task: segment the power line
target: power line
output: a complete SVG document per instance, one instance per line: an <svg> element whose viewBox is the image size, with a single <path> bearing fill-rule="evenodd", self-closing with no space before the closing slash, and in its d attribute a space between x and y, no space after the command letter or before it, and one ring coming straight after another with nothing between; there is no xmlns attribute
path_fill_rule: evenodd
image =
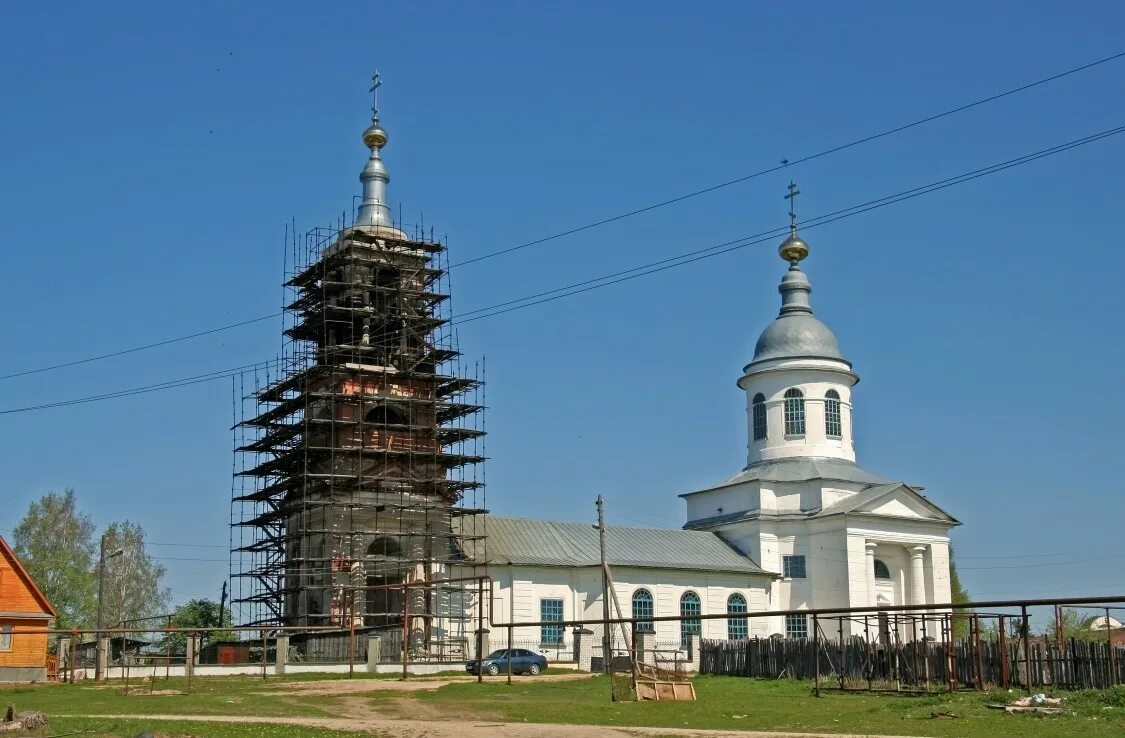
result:
<svg viewBox="0 0 1125 738"><path fill-rule="evenodd" d="M79 365L138 352L193 339L264 321L270 319L281 316L283 312L279 312L183 336L77 360L18 372L0 376L0 381Z"/></svg>
<svg viewBox="0 0 1125 738"><path fill-rule="evenodd" d="M474 317L453 320L452 325L458 325L495 316L576 295L688 264L772 240L776 235L758 238L751 236L679 255L670 258L472 311L466 314ZM1114 136L1125 132L1125 126L1120 126L1005 161L812 218L801 226L806 230L810 229L935 192ZM252 364L120 391L32 406L0 410L0 415L41 410L142 394L227 378L268 365L271 361ZM761 233L777 234L786 231L786 227L779 227Z"/></svg>
<svg viewBox="0 0 1125 738"><path fill-rule="evenodd" d="M783 160L780 164L740 177L604 219L576 227L548 236L492 252L454 264L450 268L458 267L482 261L592 229L690 199L759 177L868 143L904 131L1016 94L1109 62L1125 56L1125 52L1119 52L1098 60L935 114L818 152L791 160Z"/></svg>
<svg viewBox="0 0 1125 738"><path fill-rule="evenodd" d="M257 363L208 373L119 391L32 406L4 410L0 410L0 415L61 407L135 395L192 385L231 377L247 371L253 371L271 362L259 362Z"/></svg>
<svg viewBox="0 0 1125 738"><path fill-rule="evenodd" d="M1116 60L1125 56L1123 51L990 96L877 133L808 155L731 180L600 220L450 265L449 270L569 236L690 199L727 187L852 148L993 102ZM0 376L1 381L94 362L190 340L279 317L284 313L283 311L187 335L100 355Z"/></svg>
<svg viewBox="0 0 1125 738"><path fill-rule="evenodd" d="M455 319L454 324L463 324L606 287L769 241L787 231L787 227L779 227L761 233L602 276L464 313L472 317ZM1104 131L942 180L812 218L801 225L803 231L944 189L1104 139L1125 132L1125 125Z"/></svg>

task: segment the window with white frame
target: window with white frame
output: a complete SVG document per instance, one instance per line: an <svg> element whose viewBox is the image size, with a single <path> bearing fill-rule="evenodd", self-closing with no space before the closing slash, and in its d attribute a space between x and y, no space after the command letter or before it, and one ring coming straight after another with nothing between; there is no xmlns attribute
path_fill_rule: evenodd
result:
<svg viewBox="0 0 1125 738"><path fill-rule="evenodd" d="M761 440L767 438L767 420L765 398L762 393L757 393L754 397L752 403L753 440Z"/></svg>
<svg viewBox="0 0 1125 738"><path fill-rule="evenodd" d="M842 438L841 404L839 395L835 390L829 389L825 396L825 425L826 435L830 438Z"/></svg>
<svg viewBox="0 0 1125 738"><path fill-rule="evenodd" d="M12 647L13 630L13 626L9 625L4 625L0 630L0 651L10 651Z"/></svg>
<svg viewBox="0 0 1125 738"><path fill-rule="evenodd" d="M748 612L747 602L744 596L738 593L734 593L728 597L727 604L727 613L734 615L742 614L744 617L729 617L727 621L728 636L728 640L739 640L748 638L748 621L744 614Z"/></svg>
<svg viewBox="0 0 1125 738"><path fill-rule="evenodd" d="M805 401L803 393L798 388L790 388L784 393L785 436L805 436Z"/></svg>
<svg viewBox="0 0 1125 738"><path fill-rule="evenodd" d="M540 622L562 622L563 618L563 600L558 598L542 598L540 602ZM564 643L563 627L558 625L541 625L541 643L555 645Z"/></svg>
<svg viewBox="0 0 1125 738"><path fill-rule="evenodd" d="M791 614L786 616L785 620L786 626L786 635L790 638L808 638L808 625L807 616L803 614Z"/></svg>
<svg viewBox="0 0 1125 738"><path fill-rule="evenodd" d="M783 576L787 578L796 579L802 579L806 578L806 564L804 555L785 555L783 558Z"/></svg>
<svg viewBox="0 0 1125 738"><path fill-rule="evenodd" d="M888 566L881 560L876 559L873 564L874 572L874 579L890 580L891 577Z"/></svg>
<svg viewBox="0 0 1125 738"><path fill-rule="evenodd" d="M634 628L637 632L654 632L654 622L646 619L654 617L654 602L652 594L646 589L641 588L636 590L632 597L632 608L633 618L635 619Z"/></svg>
<svg viewBox="0 0 1125 738"><path fill-rule="evenodd" d="M701 599L695 592L689 591L681 596L680 603L681 627L681 646L688 646L692 635L701 635L701 620L697 617L689 617L701 615Z"/></svg>

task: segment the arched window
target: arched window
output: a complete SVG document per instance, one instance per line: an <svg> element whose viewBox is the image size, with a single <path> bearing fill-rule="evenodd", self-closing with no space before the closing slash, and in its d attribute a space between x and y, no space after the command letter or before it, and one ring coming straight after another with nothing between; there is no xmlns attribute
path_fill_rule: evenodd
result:
<svg viewBox="0 0 1125 738"><path fill-rule="evenodd" d="M404 408L396 405L388 404L381 404L373 407L364 415L364 422L368 424L379 425L409 425L409 412Z"/></svg>
<svg viewBox="0 0 1125 738"><path fill-rule="evenodd" d="M798 388L791 388L784 393L785 436L805 436L805 402L803 393Z"/></svg>
<svg viewBox="0 0 1125 738"><path fill-rule="evenodd" d="M748 623L747 619L744 615L743 617L729 617L727 622L728 636L728 640L738 640L748 638ZM747 602L744 596L738 593L731 594L727 601L727 614L743 614L747 613Z"/></svg>
<svg viewBox="0 0 1125 738"><path fill-rule="evenodd" d="M825 423L826 435L831 438L842 438L841 406L839 394L835 390L829 389L825 396Z"/></svg>
<svg viewBox="0 0 1125 738"><path fill-rule="evenodd" d="M701 600L695 592L689 591L681 595L680 606L681 624L681 645L686 647L689 643L691 635L701 635L701 619L689 617L701 615Z"/></svg>
<svg viewBox="0 0 1125 738"><path fill-rule="evenodd" d="M891 580L889 569L885 563L882 560L874 559L874 578L876 579Z"/></svg>
<svg viewBox="0 0 1125 738"><path fill-rule="evenodd" d="M634 626L634 630L640 632L654 632L654 623L646 618L654 618L654 602L652 594L647 590L642 588L635 591L632 597L632 613L635 620Z"/></svg>
<svg viewBox="0 0 1125 738"><path fill-rule="evenodd" d="M765 398L763 394L757 393L754 397L752 403L753 440L761 440L767 438L767 427Z"/></svg>

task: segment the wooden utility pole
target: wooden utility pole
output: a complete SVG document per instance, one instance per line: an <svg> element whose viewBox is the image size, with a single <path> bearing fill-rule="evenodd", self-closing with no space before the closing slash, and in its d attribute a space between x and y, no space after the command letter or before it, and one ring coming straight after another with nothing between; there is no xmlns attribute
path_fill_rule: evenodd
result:
<svg viewBox="0 0 1125 738"><path fill-rule="evenodd" d="M611 644L609 591L609 578L606 533L604 518L604 508L605 504L604 497L599 495L596 503L598 518L597 528L599 532L600 546L600 556L602 576L603 628L602 638L603 648L603 670L605 674L610 674Z"/></svg>

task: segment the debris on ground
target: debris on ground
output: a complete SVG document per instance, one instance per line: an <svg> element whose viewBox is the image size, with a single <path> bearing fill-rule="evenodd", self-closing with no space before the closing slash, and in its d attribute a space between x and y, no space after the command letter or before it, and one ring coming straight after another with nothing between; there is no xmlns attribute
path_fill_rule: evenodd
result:
<svg viewBox="0 0 1125 738"><path fill-rule="evenodd" d="M1058 698L1052 698L1040 693L1014 700L1006 704L989 704L988 707L994 709L1002 709L1007 713L1061 714L1062 699Z"/></svg>
<svg viewBox="0 0 1125 738"><path fill-rule="evenodd" d="M0 725L0 734L24 734L28 731L46 727L47 719L43 713L33 712L21 715L17 713L13 705L8 705L4 720Z"/></svg>
<svg viewBox="0 0 1125 738"><path fill-rule="evenodd" d="M956 719L961 717L951 712L936 712L931 712L931 719L944 719L951 718Z"/></svg>

